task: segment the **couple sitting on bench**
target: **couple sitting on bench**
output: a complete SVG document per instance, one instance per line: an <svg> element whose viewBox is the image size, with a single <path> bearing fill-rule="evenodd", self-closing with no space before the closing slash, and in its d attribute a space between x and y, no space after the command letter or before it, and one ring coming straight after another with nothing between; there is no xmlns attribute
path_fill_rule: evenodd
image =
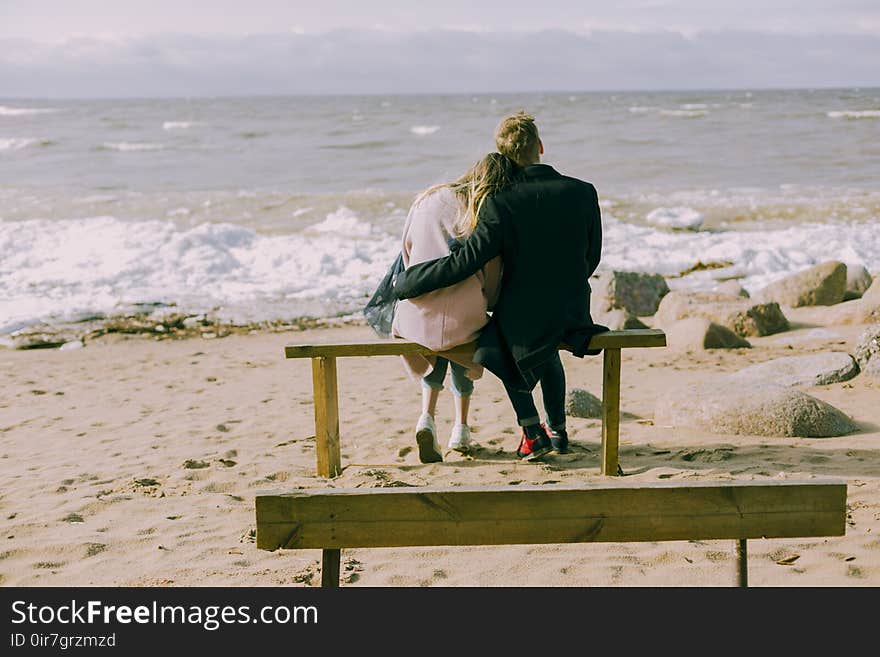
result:
<svg viewBox="0 0 880 657"><path fill-rule="evenodd" d="M483 366L498 376L504 385L522 430L517 456L530 462L552 452L565 453L568 447L565 418L565 375L557 347L565 342L576 356L599 353L587 349L591 336L608 328L593 324L589 311L589 279L599 264L602 238L601 219L596 190L590 183L562 175L539 161L544 150L533 117L521 112L501 120L495 135L497 152L488 154L456 181L431 187L415 200L405 223L402 252L404 269L394 280L393 294L398 300L391 333L439 352L476 340L474 358L403 355L407 370L423 384L422 411L415 430L421 463L443 461L434 421L435 406L450 364L457 417L448 447L467 454L473 447L466 418L474 379L481 377ZM531 393L540 381L546 420L542 423Z"/></svg>

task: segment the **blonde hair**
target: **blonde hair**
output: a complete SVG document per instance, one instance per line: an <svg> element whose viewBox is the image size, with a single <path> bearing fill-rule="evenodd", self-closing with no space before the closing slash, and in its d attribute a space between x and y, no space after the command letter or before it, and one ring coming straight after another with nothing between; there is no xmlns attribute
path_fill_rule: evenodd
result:
<svg viewBox="0 0 880 657"><path fill-rule="evenodd" d="M486 198L496 193L511 182L516 170L515 164L502 154L495 152L487 155L479 160L455 181L432 186L420 194L414 202L417 203L436 190L447 187L456 193L465 209L454 222L453 227L454 236L459 238L469 236L476 227L480 210Z"/></svg>
<svg viewBox="0 0 880 657"><path fill-rule="evenodd" d="M540 158L540 140L534 116L527 114L521 110L515 114L505 117L498 125L495 132L495 141L497 150L520 166L527 166L538 162Z"/></svg>

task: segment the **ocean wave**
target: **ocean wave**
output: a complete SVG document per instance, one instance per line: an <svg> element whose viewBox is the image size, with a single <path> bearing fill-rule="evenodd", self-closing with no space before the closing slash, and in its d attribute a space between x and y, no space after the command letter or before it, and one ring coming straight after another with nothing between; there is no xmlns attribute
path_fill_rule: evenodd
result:
<svg viewBox="0 0 880 657"><path fill-rule="evenodd" d="M144 151L161 150L165 148L165 145L160 143L146 142L104 142L100 148L102 150L114 150L123 152Z"/></svg>
<svg viewBox="0 0 880 657"><path fill-rule="evenodd" d="M188 129L192 127L202 125L200 122L178 121L165 121L162 126L165 131L179 130Z"/></svg>
<svg viewBox="0 0 880 657"><path fill-rule="evenodd" d="M675 110L661 110L660 114L666 116L690 118L694 118L706 116L709 112L707 110L699 109L679 109Z"/></svg>
<svg viewBox="0 0 880 657"><path fill-rule="evenodd" d="M55 143L50 139L28 138L0 138L0 151L11 150L20 150L27 147L36 145L45 147Z"/></svg>
<svg viewBox="0 0 880 657"><path fill-rule="evenodd" d="M659 107L649 106L632 106L628 108L630 113L638 114L654 112L659 110Z"/></svg>
<svg viewBox="0 0 880 657"><path fill-rule="evenodd" d="M385 140L373 140L369 141L360 142L345 144L329 144L321 146L320 148L326 150L364 150L375 149L390 145L393 142Z"/></svg>
<svg viewBox="0 0 880 657"><path fill-rule="evenodd" d="M425 136L433 134L440 130L440 126L434 125L418 125L410 128L410 133L420 136Z"/></svg>
<svg viewBox="0 0 880 657"><path fill-rule="evenodd" d="M661 207L653 210L645 216L645 221L652 225L660 227L673 229L698 230L704 221L704 216L700 213L692 208L688 207Z"/></svg>
<svg viewBox="0 0 880 657"><path fill-rule="evenodd" d="M57 112L62 110L55 108L20 108L4 106L0 106L0 116L22 116L44 114Z"/></svg>
<svg viewBox="0 0 880 657"><path fill-rule="evenodd" d="M845 110L843 111L830 111L825 114L830 118L835 119L880 119L880 110Z"/></svg>
<svg viewBox="0 0 880 657"><path fill-rule="evenodd" d="M204 223L188 227L171 220L123 221L109 215L83 219L0 221L0 333L13 331L39 321L68 321L100 313L111 314L120 307L141 303L176 303L181 310L209 308L248 308L249 314L266 320L307 301L341 305L358 310L383 276L399 244L399 237L384 233L343 206L303 232L266 235L233 223Z"/></svg>

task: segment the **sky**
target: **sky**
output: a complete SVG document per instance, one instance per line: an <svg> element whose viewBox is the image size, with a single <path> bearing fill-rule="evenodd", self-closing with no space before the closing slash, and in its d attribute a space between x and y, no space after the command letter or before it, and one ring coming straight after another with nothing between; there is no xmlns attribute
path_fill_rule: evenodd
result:
<svg viewBox="0 0 880 657"><path fill-rule="evenodd" d="M655 0L503 2L498 0L426 2L393 0L326 0L320 1L242 0L0 0L0 97L108 97L347 93L440 93L801 87L880 86L880 0Z"/></svg>

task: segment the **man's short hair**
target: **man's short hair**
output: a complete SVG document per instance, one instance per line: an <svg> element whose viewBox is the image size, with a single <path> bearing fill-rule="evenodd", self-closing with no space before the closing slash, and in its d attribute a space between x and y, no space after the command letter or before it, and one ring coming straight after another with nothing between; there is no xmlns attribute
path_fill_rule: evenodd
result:
<svg viewBox="0 0 880 657"><path fill-rule="evenodd" d="M538 162L540 158L540 139L534 117L521 110L520 111L501 120L495 132L496 149L520 166L527 166Z"/></svg>

